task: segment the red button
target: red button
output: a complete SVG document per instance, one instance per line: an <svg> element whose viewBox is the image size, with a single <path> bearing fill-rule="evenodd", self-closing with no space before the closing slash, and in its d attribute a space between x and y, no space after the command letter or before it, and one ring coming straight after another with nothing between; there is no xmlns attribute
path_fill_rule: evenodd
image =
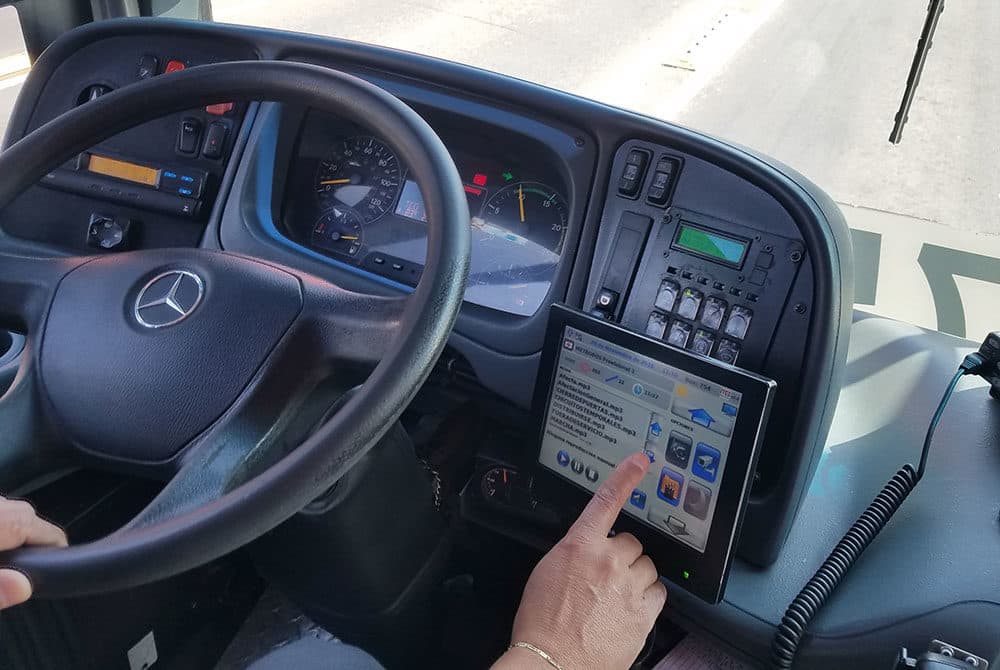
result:
<svg viewBox="0 0 1000 670"><path fill-rule="evenodd" d="M186 66L183 62L176 60L171 60L166 64L164 72L169 73L184 70Z"/></svg>
<svg viewBox="0 0 1000 670"><path fill-rule="evenodd" d="M206 106L205 111L209 114L220 116L224 115L232 110L235 105L231 102L226 103L219 103Z"/></svg>

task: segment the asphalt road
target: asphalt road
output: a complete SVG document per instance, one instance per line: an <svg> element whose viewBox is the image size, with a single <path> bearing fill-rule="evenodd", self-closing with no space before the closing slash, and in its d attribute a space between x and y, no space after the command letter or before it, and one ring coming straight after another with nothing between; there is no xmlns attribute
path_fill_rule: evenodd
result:
<svg viewBox="0 0 1000 670"><path fill-rule="evenodd" d="M774 156L818 183L838 201L855 234L859 306L929 327L979 338L984 330L1000 328L993 315L1000 298L1000 130L996 121L1000 102L1000 2L983 0L947 3L902 143L895 147L886 141L924 18L926 3L909 0L642 0L612 3L589 0L574 3L525 0L513 4L482 0L343 0L332 4L310 0L214 0L215 20L322 34L376 43L476 65L686 125ZM0 119L17 88L0 84ZM946 303L959 297L964 311Z"/></svg>

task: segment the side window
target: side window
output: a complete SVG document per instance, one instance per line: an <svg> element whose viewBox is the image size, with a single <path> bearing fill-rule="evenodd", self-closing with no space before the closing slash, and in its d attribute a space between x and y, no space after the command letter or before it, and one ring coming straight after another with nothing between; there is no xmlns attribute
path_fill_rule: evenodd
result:
<svg viewBox="0 0 1000 670"><path fill-rule="evenodd" d="M12 6L2 6L0 10L0 138L4 135L13 106L30 65L23 38L17 12Z"/></svg>

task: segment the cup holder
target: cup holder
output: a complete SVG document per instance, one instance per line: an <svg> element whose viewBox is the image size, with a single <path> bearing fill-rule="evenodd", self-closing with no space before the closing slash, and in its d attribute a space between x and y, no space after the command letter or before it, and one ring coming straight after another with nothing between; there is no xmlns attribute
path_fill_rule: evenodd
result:
<svg viewBox="0 0 1000 670"><path fill-rule="evenodd" d="M25 346L25 337L18 333L0 330L0 367L4 366L17 361Z"/></svg>

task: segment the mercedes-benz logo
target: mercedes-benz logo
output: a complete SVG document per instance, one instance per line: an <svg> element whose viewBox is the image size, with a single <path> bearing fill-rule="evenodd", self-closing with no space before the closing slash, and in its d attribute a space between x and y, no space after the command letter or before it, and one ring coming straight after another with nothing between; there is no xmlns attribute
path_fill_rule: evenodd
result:
<svg viewBox="0 0 1000 670"><path fill-rule="evenodd" d="M192 272L184 270L172 270L155 276L139 291L134 308L134 316L141 325L148 328L160 328L177 324L189 316L201 302L204 292L204 285L202 279Z"/></svg>

